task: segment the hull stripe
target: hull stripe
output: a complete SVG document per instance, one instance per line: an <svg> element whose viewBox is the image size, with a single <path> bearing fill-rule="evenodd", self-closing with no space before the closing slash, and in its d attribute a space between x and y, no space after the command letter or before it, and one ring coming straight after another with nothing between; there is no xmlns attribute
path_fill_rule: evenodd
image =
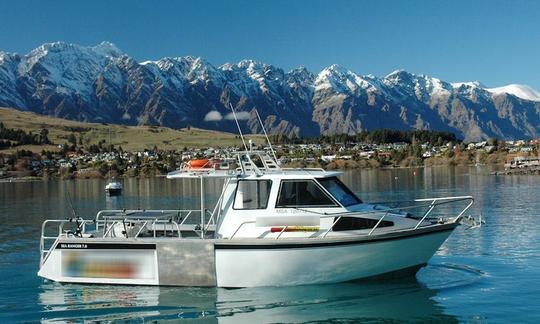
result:
<svg viewBox="0 0 540 324"><path fill-rule="evenodd" d="M215 243L215 250L239 250L246 249L244 250L265 249L295 249L308 248L325 247L349 245L377 243L383 241L406 239L413 237L421 236L452 231L456 227L452 225L451 229L447 227L431 231L417 233L413 234L388 237L377 238L366 240L367 239L357 240L327 242L307 243L287 243L279 244L281 243L267 244L227 244Z"/></svg>

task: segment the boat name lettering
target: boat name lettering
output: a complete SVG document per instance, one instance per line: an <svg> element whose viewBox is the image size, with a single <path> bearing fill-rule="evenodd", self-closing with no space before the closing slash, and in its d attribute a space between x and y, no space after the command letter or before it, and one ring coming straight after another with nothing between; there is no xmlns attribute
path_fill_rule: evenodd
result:
<svg viewBox="0 0 540 324"><path fill-rule="evenodd" d="M62 243L60 246L60 248L65 249L86 249L88 247L87 244L82 244L76 243L78 244L72 244Z"/></svg>
<svg viewBox="0 0 540 324"><path fill-rule="evenodd" d="M284 208L278 208L277 210L276 208L276 213L279 214L291 214L304 213L308 213L308 211L296 209Z"/></svg>

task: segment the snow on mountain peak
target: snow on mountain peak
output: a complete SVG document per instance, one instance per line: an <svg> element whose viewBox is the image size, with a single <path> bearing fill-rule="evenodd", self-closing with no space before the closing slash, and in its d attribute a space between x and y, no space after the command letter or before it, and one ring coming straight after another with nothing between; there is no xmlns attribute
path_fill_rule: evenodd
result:
<svg viewBox="0 0 540 324"><path fill-rule="evenodd" d="M504 86L492 88L488 88L478 81L472 81L468 82L457 82L451 84L454 89L458 89L466 91L470 91L478 89L485 90L493 95L504 94L502 93L510 94L522 99L533 101L540 101L540 92L527 85L516 84L512 84Z"/></svg>
<svg viewBox="0 0 540 324"><path fill-rule="evenodd" d="M259 61L249 59L246 59L242 60L236 65L238 68L245 69L249 71L260 71L264 69L266 65L263 63Z"/></svg>
<svg viewBox="0 0 540 324"><path fill-rule="evenodd" d="M225 71L232 71L234 67L234 64L230 63L226 63L222 65L219 68L220 70Z"/></svg>
<svg viewBox="0 0 540 324"><path fill-rule="evenodd" d="M439 97L450 94L453 89L451 85L437 78L431 77L424 75L417 75L401 69L388 74L383 80L383 83L387 86L395 88L402 96L411 95L417 96L416 98L425 102L429 101L432 96Z"/></svg>
<svg viewBox="0 0 540 324"><path fill-rule="evenodd" d="M353 72L336 64L333 64L320 72L315 81L316 88L319 89L332 88L344 93L350 92L355 94L359 89L371 92L385 92L379 80L368 77L364 77Z"/></svg>
<svg viewBox="0 0 540 324"><path fill-rule="evenodd" d="M31 70L36 63L40 62L49 67L49 72L56 70L63 70L69 68L66 64L70 65L74 68L75 66L92 65L96 66L100 65L111 57L119 57L123 53L110 42L103 42L93 47L61 42L54 42L52 43L46 43L29 52L24 58L25 63L19 67L19 73L23 74Z"/></svg>
<svg viewBox="0 0 540 324"><path fill-rule="evenodd" d="M275 81L279 82L284 78L284 73L281 69L268 64L263 63L259 61L253 60L241 60L237 65L232 67L232 70L236 70L242 74L246 74L249 78L257 82L260 86L261 90L268 91L268 81ZM223 67L224 69L227 67Z"/></svg>
<svg viewBox="0 0 540 324"><path fill-rule="evenodd" d="M386 76L384 78L385 81L389 81L394 84L399 82L403 82L412 79L414 75L402 69L397 69L399 70L395 70Z"/></svg>
<svg viewBox="0 0 540 324"><path fill-rule="evenodd" d="M540 92L527 85L514 84L510 84L510 85L499 87L494 88L490 88L484 89L493 94L499 94L504 93L513 95L522 99L540 102Z"/></svg>
<svg viewBox="0 0 540 324"><path fill-rule="evenodd" d="M319 76L323 77L327 77L331 75L334 75L341 78L347 75L348 74L352 73L351 71L337 64L333 64L328 67L322 70L319 74Z"/></svg>
<svg viewBox="0 0 540 324"><path fill-rule="evenodd" d="M469 82L459 82L451 83L452 87L455 88L459 88L463 86L467 87L476 88L485 88L485 86L481 83L478 81L471 81Z"/></svg>
<svg viewBox="0 0 540 324"><path fill-rule="evenodd" d="M315 75L309 71L306 67L302 66L299 67L292 70L291 70L287 73L290 79L294 79L299 81L305 84L311 84L313 83L315 79Z"/></svg>
<svg viewBox="0 0 540 324"><path fill-rule="evenodd" d="M112 43L107 41L104 41L99 44L95 46L91 47L93 51L97 53L105 56L116 57L123 55L123 53L116 45Z"/></svg>
<svg viewBox="0 0 540 324"><path fill-rule="evenodd" d="M122 51L116 47L113 43L104 41L97 45L93 46L84 46L63 42L59 42L45 43L28 53L26 57L31 59L38 60L43 57L53 53L65 56L68 53L84 53L88 55L102 56L117 57L123 55Z"/></svg>
<svg viewBox="0 0 540 324"><path fill-rule="evenodd" d="M8 56L10 55L2 51L0 51L0 64L3 64Z"/></svg>

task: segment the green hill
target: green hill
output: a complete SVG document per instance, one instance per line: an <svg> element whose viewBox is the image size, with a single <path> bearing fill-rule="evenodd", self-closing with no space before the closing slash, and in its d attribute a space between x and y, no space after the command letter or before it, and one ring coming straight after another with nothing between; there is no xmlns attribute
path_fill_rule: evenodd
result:
<svg viewBox="0 0 540 324"><path fill-rule="evenodd" d="M36 134L45 128L49 131L48 138L54 145L25 145L1 151L6 152L22 149L38 152L44 149L53 150L57 149L57 145L68 142L68 137L72 134L86 146L99 143L101 141L109 142L109 130L111 135L111 142L116 147L121 146L124 150L135 151L151 149L155 146L163 150L176 150L185 147L210 147L239 146L243 144L236 134L192 128L175 130L170 128L154 126L130 126L110 124L86 123L45 116L29 112L25 112L9 108L0 108L0 120L5 127L19 129ZM258 135L247 136L258 143L264 143L264 138Z"/></svg>

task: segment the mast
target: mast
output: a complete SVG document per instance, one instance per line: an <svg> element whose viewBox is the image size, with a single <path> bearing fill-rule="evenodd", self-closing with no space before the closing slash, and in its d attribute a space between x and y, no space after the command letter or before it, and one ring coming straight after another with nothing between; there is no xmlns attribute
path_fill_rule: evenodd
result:
<svg viewBox="0 0 540 324"><path fill-rule="evenodd" d="M111 129L109 125L109 127L109 154L112 155L112 146ZM112 161L109 161L109 182L111 182L112 178L111 173L112 175Z"/></svg>
<svg viewBox="0 0 540 324"><path fill-rule="evenodd" d="M232 111L234 119L236 123L239 133L240 136L244 146L247 155L248 152L248 149L242 133L238 120L236 115L235 110L231 103L229 101L229 105Z"/></svg>
<svg viewBox="0 0 540 324"><path fill-rule="evenodd" d="M256 108L255 110L256 114L260 124L270 148L271 152L276 164L278 164L276 155L268 136L266 130L258 112Z"/></svg>

